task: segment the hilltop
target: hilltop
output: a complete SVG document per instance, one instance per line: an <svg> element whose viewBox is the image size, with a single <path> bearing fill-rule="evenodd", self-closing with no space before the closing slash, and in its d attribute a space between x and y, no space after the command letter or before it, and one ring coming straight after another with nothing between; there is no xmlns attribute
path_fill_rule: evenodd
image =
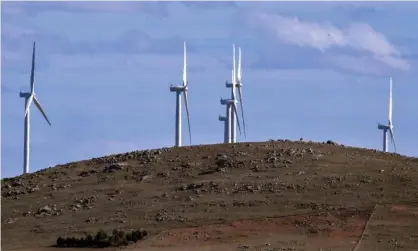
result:
<svg viewBox="0 0 418 251"><path fill-rule="evenodd" d="M418 159L399 155L364 149L340 146L332 142L323 143L280 141L209 145L139 151L70 163L42 170L35 173L2 180L2 250L54 250L46 247L53 245L59 236L79 236L102 229L109 231L115 228L126 230L144 228L150 234L144 241L131 248L142 250L191 250L196 246L201 250L315 250L321 248L331 248L335 250L351 250L357 245L360 250L390 250L394 248L409 250L418 246Z"/></svg>

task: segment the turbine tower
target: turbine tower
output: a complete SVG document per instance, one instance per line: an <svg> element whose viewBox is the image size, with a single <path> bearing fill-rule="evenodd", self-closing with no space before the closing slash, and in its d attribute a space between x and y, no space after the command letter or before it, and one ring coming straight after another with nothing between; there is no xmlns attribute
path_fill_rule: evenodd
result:
<svg viewBox="0 0 418 251"><path fill-rule="evenodd" d="M222 122L223 122L224 126L224 143L228 143L228 136L227 131L228 133L228 127L227 118L224 116L219 115L218 120Z"/></svg>
<svg viewBox="0 0 418 251"><path fill-rule="evenodd" d="M19 95L21 98L25 98L25 107L24 130L24 148L23 171L24 174L29 173L29 166L30 134L30 106L33 101L49 125L52 126L41 106L35 94L34 85L34 81L35 59L35 41L33 44L32 64L31 68L30 87L31 87L30 92L20 92Z"/></svg>
<svg viewBox="0 0 418 251"><path fill-rule="evenodd" d="M389 100L389 108L388 125L383 125L379 123L378 125L378 129L383 131L383 152L387 152L388 150L388 142L387 135L388 131L389 131L392 143L394 148L394 152L396 152L396 147L393 130L392 117L392 77L390 77L390 81Z"/></svg>
<svg viewBox="0 0 418 251"><path fill-rule="evenodd" d="M170 86L170 91L176 93L176 103L175 126L175 146L180 147L182 144L181 138L182 134L181 135L182 130L181 123L181 94L183 93L186 110L188 123L189 135L189 140L191 145L191 136L190 123L188 105L187 92L188 88L187 75L187 63L186 52L187 54L186 47L186 42L184 42L184 56L183 79L183 85L177 86Z"/></svg>

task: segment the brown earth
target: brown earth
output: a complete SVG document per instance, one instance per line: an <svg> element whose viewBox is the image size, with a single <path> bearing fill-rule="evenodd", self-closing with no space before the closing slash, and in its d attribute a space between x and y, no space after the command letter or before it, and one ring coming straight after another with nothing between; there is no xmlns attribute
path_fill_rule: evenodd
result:
<svg viewBox="0 0 418 251"><path fill-rule="evenodd" d="M110 232L114 227L126 230L141 228L148 230L151 234L145 240L126 248L130 250L354 250L418 250L418 159L375 151L329 144L283 141L211 145L132 152L61 165L31 174L2 180L2 226L1 230L2 250L57 250L51 247L58 236L79 236L102 229Z"/></svg>

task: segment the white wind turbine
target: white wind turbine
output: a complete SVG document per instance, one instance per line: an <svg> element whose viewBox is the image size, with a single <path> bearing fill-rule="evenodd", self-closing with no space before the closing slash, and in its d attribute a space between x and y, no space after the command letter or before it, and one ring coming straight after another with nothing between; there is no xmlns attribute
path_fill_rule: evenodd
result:
<svg viewBox="0 0 418 251"><path fill-rule="evenodd" d="M185 104L187 116L189 133L189 140L191 145L191 136L190 123L188 105L187 92L188 88L187 75L187 62L186 53L187 55L186 46L186 42L184 42L184 57L183 78L183 85L177 86L170 86L170 91L172 92L176 92L176 106L175 133L175 146L179 147L182 145L181 140L181 134L182 130L181 125L181 95L183 92Z"/></svg>
<svg viewBox="0 0 418 251"><path fill-rule="evenodd" d="M239 46L239 53L238 70L236 70L236 60L235 45L233 45L233 67L232 82L229 84L227 80L225 84L226 88L231 88L231 100L237 101L235 95L235 88L237 88L239 92L239 96L242 114L244 126L244 135L246 138L246 131L242 99L242 93L241 89L242 85L241 83L242 79L241 56L241 49ZM229 127L225 124L224 138L224 143L236 143L236 121L239 120L236 109L231 109L231 116L230 114L231 119Z"/></svg>
<svg viewBox="0 0 418 251"><path fill-rule="evenodd" d="M232 87L232 95L231 99L222 99L220 100L221 104L226 106L226 123L224 135L225 138L224 143L233 143L233 139L232 135L235 133L233 131L235 127L235 122L239 123L238 124L239 131L241 134L241 130L237 111L237 107L236 105L237 101L235 95L235 88ZM235 49L233 50L233 54L234 62L233 60L232 81L232 86L235 86L236 75L235 68Z"/></svg>
<svg viewBox="0 0 418 251"><path fill-rule="evenodd" d="M378 129L383 131L383 152L387 152L388 150L388 145L387 132L389 131L392 143L394 148L394 152L396 152L396 147L393 130L392 117L392 77L390 77L390 82L389 101L389 108L388 125L383 125L379 123L378 125Z"/></svg>
<svg viewBox="0 0 418 251"><path fill-rule="evenodd" d="M232 88L232 86L236 87L238 89L239 99L241 110L243 122L243 126L244 136L246 139L246 126L245 122L243 106L242 93L241 86L242 88L242 73L241 54L241 47L239 47L239 51L238 68L236 75L235 84L228 85L226 86ZM232 129L233 133L232 142L236 144L236 130L234 122L232 125L233 127ZM234 64L234 71L235 69L235 45L233 45ZM234 93L231 92L232 96Z"/></svg>
<svg viewBox="0 0 418 251"><path fill-rule="evenodd" d="M32 62L31 71L30 83L31 89L29 93L25 92L20 92L19 95L21 98L25 98L25 108L24 131L24 157L23 172L24 174L29 173L29 166L30 134L30 106L33 101L48 123L51 127L51 124L41 106L35 94L34 85L34 81L35 59L35 43L34 41L33 46Z"/></svg>

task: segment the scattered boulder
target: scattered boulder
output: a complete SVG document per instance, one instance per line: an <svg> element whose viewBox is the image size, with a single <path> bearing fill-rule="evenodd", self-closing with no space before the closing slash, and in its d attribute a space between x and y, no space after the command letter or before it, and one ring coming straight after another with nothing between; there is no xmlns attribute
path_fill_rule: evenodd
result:
<svg viewBox="0 0 418 251"><path fill-rule="evenodd" d="M337 143L333 141L329 140L328 141L327 139L326 144L333 145L337 145Z"/></svg>
<svg viewBox="0 0 418 251"><path fill-rule="evenodd" d="M71 205L70 208L73 211L77 211L80 209L86 209L84 210L91 209L92 207L92 206L96 200L98 198L93 196L91 197L86 197L78 199L77 199L73 202L75 203Z"/></svg>
<svg viewBox="0 0 418 251"><path fill-rule="evenodd" d="M93 174L97 173L97 170L93 169L92 170L84 171L80 172L79 176L83 177L87 177L92 175Z"/></svg>
<svg viewBox="0 0 418 251"><path fill-rule="evenodd" d="M185 184L181 186L180 190L184 191L187 190L191 190L201 188L205 185L202 183L191 183L189 184L185 185L187 184Z"/></svg>
<svg viewBox="0 0 418 251"><path fill-rule="evenodd" d="M219 154L218 154L215 160L216 160L216 165L219 167L231 167L232 165L231 161L230 160L227 155Z"/></svg>
<svg viewBox="0 0 418 251"><path fill-rule="evenodd" d="M42 216L51 215L53 211L53 209L49 206L48 205L43 207L42 207L38 209L36 215Z"/></svg>
<svg viewBox="0 0 418 251"><path fill-rule="evenodd" d="M107 166L103 169L103 173L112 173L123 169L124 165L121 163L114 163Z"/></svg>

